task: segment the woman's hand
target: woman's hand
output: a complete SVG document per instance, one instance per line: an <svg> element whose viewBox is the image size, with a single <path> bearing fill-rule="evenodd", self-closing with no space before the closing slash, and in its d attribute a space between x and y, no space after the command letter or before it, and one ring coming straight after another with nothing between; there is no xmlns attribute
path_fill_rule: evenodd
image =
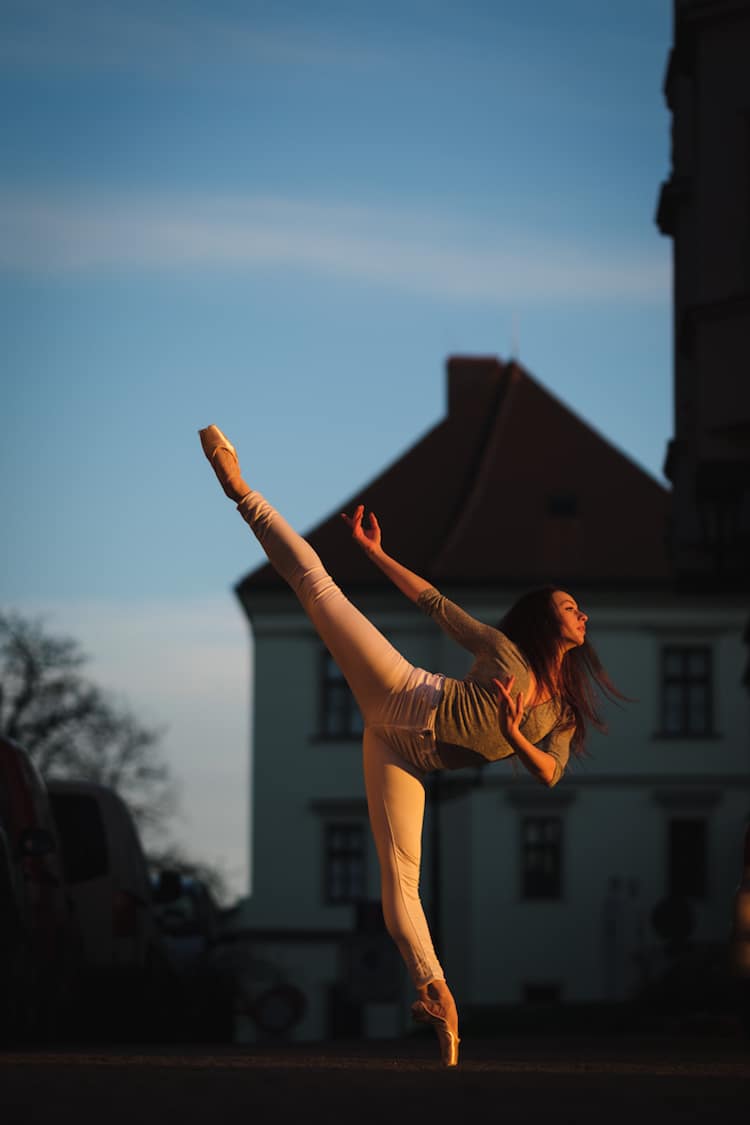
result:
<svg viewBox="0 0 750 1125"><path fill-rule="evenodd" d="M548 786L555 785L556 763L551 754L530 742L520 731L520 726L523 716L523 693L519 692L514 699L512 693L514 677L511 675L504 680L492 679L497 689L498 719L501 733L512 746L516 754L522 763L537 780Z"/></svg>
<svg viewBox="0 0 750 1125"><path fill-rule="evenodd" d="M511 675L504 681L494 678L493 682L497 688L498 720L501 733L506 740L513 744L520 734L520 725L523 717L524 709L523 692L518 692L514 701L512 688L515 676Z"/></svg>
<svg viewBox="0 0 750 1125"><path fill-rule="evenodd" d="M342 518L350 529L353 539L368 556L371 560L402 593L412 601L416 603L423 592L430 588L431 584L386 554L381 545L381 531L376 516L371 512L369 518L369 527L363 527L364 505L358 505L351 517L342 512Z"/></svg>
<svg viewBox="0 0 750 1125"><path fill-rule="evenodd" d="M375 514L371 512L369 518L369 527L365 529L363 525L364 511L364 505L358 505L351 518L342 512L342 518L347 524L351 531L353 540L367 553L371 555L379 551L381 547L381 530Z"/></svg>

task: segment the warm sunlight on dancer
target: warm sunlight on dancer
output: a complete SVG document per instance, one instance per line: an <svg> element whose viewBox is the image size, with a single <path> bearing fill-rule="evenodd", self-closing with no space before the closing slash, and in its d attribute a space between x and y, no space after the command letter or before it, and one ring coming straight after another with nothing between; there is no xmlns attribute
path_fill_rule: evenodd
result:
<svg viewBox="0 0 750 1125"><path fill-rule="evenodd" d="M384 921L402 956L419 996L412 1008L415 1019L435 1027L443 1066L457 1065L459 1037L456 1006L432 942L419 895L419 884L426 773L438 769L454 769L514 755L540 783L555 786L565 769L571 752L582 752L587 721L602 727L596 704L597 687L609 696L619 696L586 639L587 616L569 593L552 586L526 594L517 601L496 629L475 619L385 552L377 519L372 513L365 527L363 506L344 518L354 541L407 598L414 602L475 658L467 678L458 680L412 666L338 588L311 547L242 477L235 449L215 425L200 431L201 444L224 490L247 521L275 569L290 585L350 686L364 719L363 758L369 816L380 864Z"/></svg>

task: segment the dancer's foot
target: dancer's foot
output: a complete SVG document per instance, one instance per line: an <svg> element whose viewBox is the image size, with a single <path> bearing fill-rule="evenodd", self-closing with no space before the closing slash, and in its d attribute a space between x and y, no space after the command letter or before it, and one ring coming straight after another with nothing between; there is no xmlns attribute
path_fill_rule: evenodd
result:
<svg viewBox="0 0 750 1125"><path fill-rule="evenodd" d="M226 495L237 503L251 490L242 477L236 451L234 447L218 427L212 425L198 431L202 447Z"/></svg>
<svg viewBox="0 0 750 1125"><path fill-rule="evenodd" d="M436 1033L440 1048L441 1062L444 1067L455 1067L458 1062L458 1048L460 1041L458 1033L458 1020L456 1004L445 980L435 980L417 988L419 998L412 1006L413 1019L418 1022L432 1024Z"/></svg>

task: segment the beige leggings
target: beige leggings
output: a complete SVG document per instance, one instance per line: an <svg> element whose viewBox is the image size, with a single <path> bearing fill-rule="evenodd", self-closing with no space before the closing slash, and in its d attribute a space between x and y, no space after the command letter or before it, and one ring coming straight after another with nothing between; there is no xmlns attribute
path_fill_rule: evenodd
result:
<svg viewBox="0 0 750 1125"><path fill-rule="evenodd" d="M424 774L437 766L434 756L434 717L444 678L412 666L347 598L328 575L313 548L295 532L259 493L252 491L240 501L237 508L248 523L275 569L290 585L351 688L364 719L363 758L369 817L380 865L382 906L387 929L397 946L416 987L445 977L433 946L419 895L422 830L425 800Z"/></svg>

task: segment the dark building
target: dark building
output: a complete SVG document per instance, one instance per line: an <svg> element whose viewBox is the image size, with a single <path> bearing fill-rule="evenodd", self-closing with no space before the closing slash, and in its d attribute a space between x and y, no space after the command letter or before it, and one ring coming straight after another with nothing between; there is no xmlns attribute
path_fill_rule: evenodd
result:
<svg viewBox="0 0 750 1125"><path fill-rule="evenodd" d="M561 784L550 791L510 761L433 776L425 828L422 894L459 1004L478 1011L497 1005L608 1002L635 995L672 965L649 920L656 905L676 894L690 899L694 941L706 952L725 940L737 855L750 795L746 745L750 700L727 670L740 666L745 594L735 591L698 592L675 589L663 539L670 493L517 363L458 355L447 362L447 412L390 465L311 530L307 537L358 608L416 665L462 678L471 657L414 607L353 544L338 514L360 501L380 515L387 550L481 620L494 624L524 589L549 581L570 589L591 618L592 638L610 675L633 702L610 711L610 734L591 733L590 757L572 764ZM382 959L393 949L364 927L361 903L378 899L378 866L368 825L361 767L362 720L346 683L286 584L266 564L244 577L236 589L254 635L251 836L252 891L237 921L258 962L274 965L309 999L295 1039L400 1035L408 1014L407 994L389 992L399 975ZM258 1036L248 1019L239 1034Z"/></svg>
<svg viewBox="0 0 750 1125"><path fill-rule="evenodd" d="M674 45L669 57L664 88L672 119L672 165L669 179L662 185L656 219L659 229L673 240L674 284L674 434L668 448L664 472L674 485L668 545L677 580L683 587L707 590L750 589L750 0L674 0Z"/></svg>

